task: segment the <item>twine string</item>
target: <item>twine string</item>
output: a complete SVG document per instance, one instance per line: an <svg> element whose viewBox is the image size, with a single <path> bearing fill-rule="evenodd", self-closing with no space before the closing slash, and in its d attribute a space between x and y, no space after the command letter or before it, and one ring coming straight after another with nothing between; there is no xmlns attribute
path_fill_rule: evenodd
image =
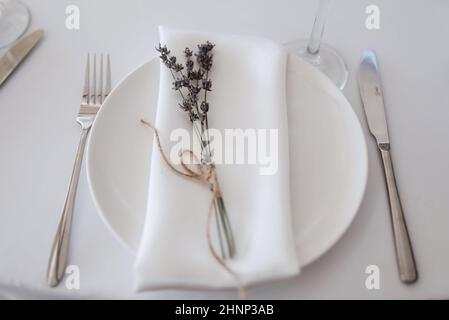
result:
<svg viewBox="0 0 449 320"><path fill-rule="evenodd" d="M158 130L150 123L142 119L141 118L141 123L152 129L155 136L158 149L164 163L168 166L170 170L179 175L186 178L193 179L197 181L209 184L212 195L209 203L206 224L206 237L209 250L215 260L234 280L236 284L240 298L245 299L246 297L246 291L238 275L227 265L225 261L216 251L212 243L211 235L210 231L211 227L214 201L222 197L221 191L219 185L215 165L212 163L202 163L198 158L193 151L189 149L181 151L179 155L180 159L180 163L183 170L176 168L168 158L162 146ZM192 169L184 160L185 155L189 155L195 162L196 170Z"/></svg>

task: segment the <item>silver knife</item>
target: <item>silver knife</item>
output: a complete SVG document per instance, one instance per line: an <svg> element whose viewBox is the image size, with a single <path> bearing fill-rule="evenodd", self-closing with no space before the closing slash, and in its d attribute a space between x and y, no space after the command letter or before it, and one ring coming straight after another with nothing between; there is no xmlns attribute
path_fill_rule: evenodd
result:
<svg viewBox="0 0 449 320"><path fill-rule="evenodd" d="M39 42L43 35L43 30L37 30L21 39L8 50L0 59L0 85L4 84L3 83L8 77L17 67L35 46Z"/></svg>
<svg viewBox="0 0 449 320"><path fill-rule="evenodd" d="M395 179L393 167L390 152L390 142L388 133L384 102L378 65L375 53L371 50L366 50L363 54L358 76L359 89L363 104L369 128L372 134L375 138L382 157L388 192L395 245L398 267L401 281L405 283L414 283L417 279L417 272L412 247L407 229Z"/></svg>

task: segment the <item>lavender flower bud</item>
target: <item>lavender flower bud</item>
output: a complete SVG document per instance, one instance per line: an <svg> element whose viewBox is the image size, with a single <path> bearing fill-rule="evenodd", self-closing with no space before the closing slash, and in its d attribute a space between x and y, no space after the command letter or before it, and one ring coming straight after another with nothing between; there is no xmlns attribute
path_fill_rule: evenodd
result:
<svg viewBox="0 0 449 320"><path fill-rule="evenodd" d="M202 83L202 88L207 91L211 91L212 85L212 81L210 80L203 80Z"/></svg>
<svg viewBox="0 0 449 320"><path fill-rule="evenodd" d="M200 108L202 112L203 111L205 113L207 113L209 110L209 103L208 103L205 101L204 100L201 104Z"/></svg>

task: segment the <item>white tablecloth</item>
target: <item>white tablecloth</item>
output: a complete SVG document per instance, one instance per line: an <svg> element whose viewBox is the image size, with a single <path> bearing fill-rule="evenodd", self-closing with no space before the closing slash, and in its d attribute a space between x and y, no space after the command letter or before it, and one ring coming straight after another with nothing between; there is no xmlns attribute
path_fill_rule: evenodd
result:
<svg viewBox="0 0 449 320"><path fill-rule="evenodd" d="M47 34L40 46L0 90L0 247L0 297L47 298L236 298L235 292L166 291L138 294L132 292L132 271L133 257L113 237L102 223L94 207L88 188L84 168L81 176L76 204L69 261L80 268L80 290L68 290L64 284L55 289L47 288L45 276L49 251L64 199L79 136L79 128L75 121L81 92L86 52L109 52L112 58L114 83L154 55L154 45L158 42L157 25L164 24L186 28L264 36L282 43L308 36L314 18L316 1L268 0L261 5L256 1L156 1L130 0L110 1L26 0L33 16L31 29L44 28ZM349 82L344 91L364 126L369 146L370 165L367 192L361 208L354 222L344 236L332 249L293 280L268 285L250 290L250 298L359 298L368 299L391 298L449 298L449 256L447 248L449 241L449 147L449 64L447 35L449 31L449 2L442 0L427 1L375 0L380 9L380 30L365 29L366 9L373 1L345 0L334 2L324 40L335 46L346 59L350 72ZM369 137L356 83L356 72L362 50L370 46L377 51L383 78L395 168L404 208L415 251L420 277L415 285L405 286L398 280L384 180L375 144ZM79 6L81 15L81 30L72 31L65 28L66 6L74 3ZM380 269L380 290L368 290L365 285L367 265L377 265Z"/></svg>

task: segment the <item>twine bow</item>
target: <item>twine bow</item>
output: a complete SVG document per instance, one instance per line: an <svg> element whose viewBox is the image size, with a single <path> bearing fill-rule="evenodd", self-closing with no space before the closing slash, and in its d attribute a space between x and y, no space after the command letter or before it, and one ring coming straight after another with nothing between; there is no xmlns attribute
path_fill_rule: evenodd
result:
<svg viewBox="0 0 449 320"><path fill-rule="evenodd" d="M141 118L141 123L152 129L155 135L157 146L160 154L165 164L175 173L184 177L208 184L212 193L211 199L209 202L206 226L206 235L208 247L210 252L219 265L230 274L236 283L240 298L245 299L246 297L246 291L238 275L227 265L225 261L216 251L212 243L210 228L212 220L213 206L215 200L222 197L221 191L219 185L215 165L212 163L202 163L191 149L183 150L180 154L180 163L183 171L176 168L167 157L162 146L158 130L151 124ZM184 162L184 155L188 155L194 159L195 163L196 171L190 168L188 164Z"/></svg>

